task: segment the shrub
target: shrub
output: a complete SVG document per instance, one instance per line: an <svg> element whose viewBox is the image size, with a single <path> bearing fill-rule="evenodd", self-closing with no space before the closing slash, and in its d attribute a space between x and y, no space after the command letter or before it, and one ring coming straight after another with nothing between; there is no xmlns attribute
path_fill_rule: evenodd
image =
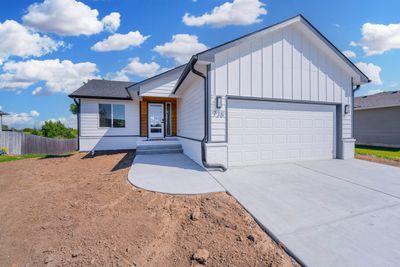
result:
<svg viewBox="0 0 400 267"><path fill-rule="evenodd" d="M7 148L3 147L0 149L0 155L6 155L7 153Z"/></svg>

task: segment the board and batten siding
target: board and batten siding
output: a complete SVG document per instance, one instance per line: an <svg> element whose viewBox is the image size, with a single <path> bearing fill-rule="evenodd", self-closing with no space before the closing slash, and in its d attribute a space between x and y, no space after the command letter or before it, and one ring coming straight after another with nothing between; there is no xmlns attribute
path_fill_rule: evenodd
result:
<svg viewBox="0 0 400 267"><path fill-rule="evenodd" d="M226 114L223 114L226 103L224 96L237 96L280 99L287 100L325 102L352 105L351 77L325 53L298 29L294 26L289 26L254 38L241 44L215 54L215 62L211 64L209 72L211 96L211 141L216 142L222 142L226 140L226 126L225 122ZM352 114L346 114L342 111L343 116L342 125L343 138L351 138L352 134ZM223 107L219 111L215 107L215 96L223 96Z"/></svg>
<svg viewBox="0 0 400 267"><path fill-rule="evenodd" d="M128 100L89 99L81 99L80 130L80 151L103 150L130 149L135 148L137 140L139 140L139 102L136 98L134 101ZM125 128L107 128L99 127L99 122L98 105L100 104L124 104L125 108Z"/></svg>

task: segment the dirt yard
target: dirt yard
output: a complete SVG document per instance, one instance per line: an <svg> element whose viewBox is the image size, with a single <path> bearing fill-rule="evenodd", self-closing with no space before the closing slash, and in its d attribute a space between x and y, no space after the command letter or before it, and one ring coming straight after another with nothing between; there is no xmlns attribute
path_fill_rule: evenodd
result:
<svg viewBox="0 0 400 267"><path fill-rule="evenodd" d="M362 155L358 154L357 153L356 158L359 159L365 160L382 164L389 165L393 166L400 167L400 161L398 160L393 160L382 158L380 158L368 155Z"/></svg>
<svg viewBox="0 0 400 267"><path fill-rule="evenodd" d="M204 265L211 266L294 266L298 265L265 234L248 214L232 197L224 193L190 196L173 196L149 192L135 188L126 181L127 173L133 158L133 152L102 155L91 158L82 153L67 157L40 159L30 159L0 164L0 266L182 266L196 266L203 259L193 260L193 254L199 249L205 249L210 253Z"/></svg>

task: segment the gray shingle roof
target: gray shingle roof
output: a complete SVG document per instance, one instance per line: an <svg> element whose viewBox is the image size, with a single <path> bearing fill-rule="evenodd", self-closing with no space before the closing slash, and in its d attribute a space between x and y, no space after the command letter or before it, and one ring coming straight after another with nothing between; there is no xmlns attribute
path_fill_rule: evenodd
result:
<svg viewBox="0 0 400 267"><path fill-rule="evenodd" d="M359 109L374 108L383 107L400 106L400 89L399 91L383 92L376 94L373 95L356 97L354 101L354 103L355 109Z"/></svg>
<svg viewBox="0 0 400 267"><path fill-rule="evenodd" d="M90 80L78 89L69 95L70 97L75 98L100 98L131 99L131 97L126 89L126 87L133 85L135 83L131 82L115 81L96 79L92 79L94 80Z"/></svg>

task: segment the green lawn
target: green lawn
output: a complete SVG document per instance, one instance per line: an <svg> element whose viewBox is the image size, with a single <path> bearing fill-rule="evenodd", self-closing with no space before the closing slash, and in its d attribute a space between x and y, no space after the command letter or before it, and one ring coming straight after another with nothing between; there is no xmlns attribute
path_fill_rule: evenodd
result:
<svg viewBox="0 0 400 267"><path fill-rule="evenodd" d="M5 162L20 160L24 159L37 158L43 158L62 157L66 157L70 156L75 152L70 152L72 153L69 153L58 155L37 154L16 155L0 155L0 163Z"/></svg>
<svg viewBox="0 0 400 267"><path fill-rule="evenodd" d="M5 162L13 161L18 160L32 158L41 158L46 157L46 155L40 154L29 154L25 155L1 155L0 158L0 163Z"/></svg>
<svg viewBox="0 0 400 267"><path fill-rule="evenodd" d="M400 148L388 148L380 147L366 146L356 145L355 152L356 150L356 154L364 155L368 155L387 159L396 160L400 160Z"/></svg>

